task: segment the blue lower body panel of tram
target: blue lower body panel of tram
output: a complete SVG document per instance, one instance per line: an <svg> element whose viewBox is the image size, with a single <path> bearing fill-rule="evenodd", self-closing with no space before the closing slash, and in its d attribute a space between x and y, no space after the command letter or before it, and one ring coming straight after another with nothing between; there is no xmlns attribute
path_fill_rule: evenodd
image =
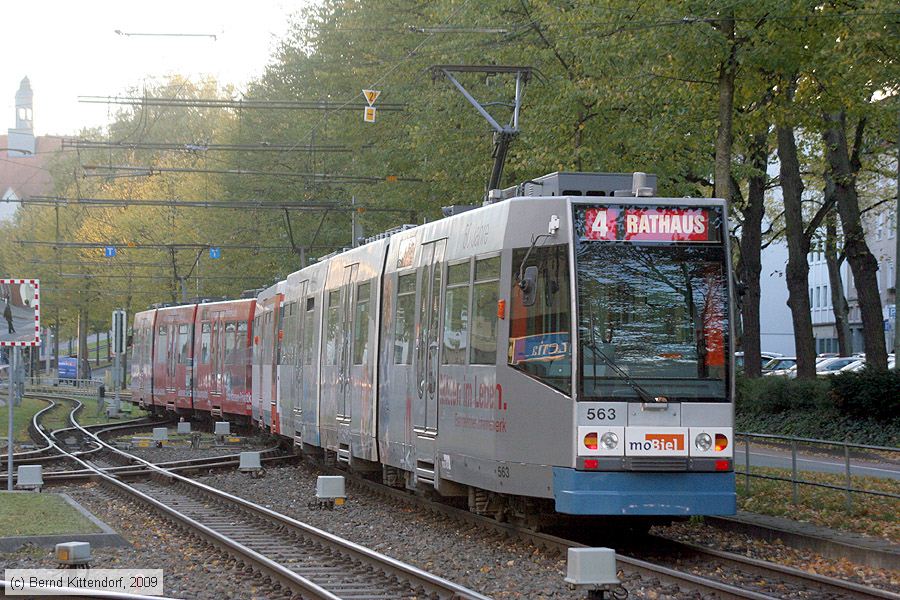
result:
<svg viewBox="0 0 900 600"><path fill-rule="evenodd" d="M677 473L581 471L569 468L555 467L553 471L553 488L556 511L560 513L582 515L655 515L678 516L705 515L733 515L736 511L735 472L683 472Z"/></svg>

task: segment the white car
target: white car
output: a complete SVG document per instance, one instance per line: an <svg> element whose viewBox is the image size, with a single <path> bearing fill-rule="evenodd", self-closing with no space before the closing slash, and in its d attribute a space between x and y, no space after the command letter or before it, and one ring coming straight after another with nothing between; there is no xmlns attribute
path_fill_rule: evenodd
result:
<svg viewBox="0 0 900 600"><path fill-rule="evenodd" d="M861 368L865 363L865 359L857 356L852 356L848 357L838 357L826 359L816 365L816 372L817 376L825 376L832 375L852 367L857 367Z"/></svg>
<svg viewBox="0 0 900 600"><path fill-rule="evenodd" d="M842 368L840 372L854 372L862 370L865 366L866 362L864 358L859 361L859 362L848 365ZM888 370L896 368L895 356L893 353L888 355Z"/></svg>

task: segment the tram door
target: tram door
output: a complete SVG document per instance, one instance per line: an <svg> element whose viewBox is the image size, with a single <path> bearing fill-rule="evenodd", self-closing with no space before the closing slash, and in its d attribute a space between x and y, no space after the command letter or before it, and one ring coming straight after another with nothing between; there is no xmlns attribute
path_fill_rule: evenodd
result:
<svg viewBox="0 0 900 600"><path fill-rule="evenodd" d="M201 361L209 364L207 377L211 415L221 416L222 400L221 350L222 338L220 317L218 313L210 312L211 322L205 322L201 324ZM208 354L202 357L204 351Z"/></svg>
<svg viewBox="0 0 900 600"><path fill-rule="evenodd" d="M414 425L418 433L433 437L437 432L437 410L438 400L441 334L443 264L446 239L423 245L420 260L420 273L421 289L415 360L416 364L417 391L419 410L415 410Z"/></svg>
<svg viewBox="0 0 900 600"><path fill-rule="evenodd" d="M296 300L290 304L290 312L289 323L286 327L291 329L290 333L285 332L289 347L284 348L289 358L288 362L292 371L289 388L282 395L283 408L281 413L287 415L290 411L293 430L289 432L283 432L293 436L296 442L301 431L302 413L302 391L304 376L301 344L304 339L303 330L303 310L306 300L308 281L304 281L299 284L298 296Z"/></svg>
<svg viewBox="0 0 900 600"><path fill-rule="evenodd" d="M338 420L344 420L349 424L351 417L351 404L352 381L350 375L350 369L352 353L352 348L353 316L355 312L355 293L354 289L358 271L358 263L345 267L341 295L341 336L339 362L339 375Z"/></svg>

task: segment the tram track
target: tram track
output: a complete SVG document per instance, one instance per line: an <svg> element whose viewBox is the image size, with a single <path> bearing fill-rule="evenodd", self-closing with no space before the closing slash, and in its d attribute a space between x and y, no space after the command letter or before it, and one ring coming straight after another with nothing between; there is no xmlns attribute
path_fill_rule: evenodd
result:
<svg viewBox="0 0 900 600"><path fill-rule="evenodd" d="M307 598L334 600L346 598L421 598L482 600L486 597L432 574L277 513L259 505L200 483L123 451L102 440L98 435L79 426L74 418L77 408L72 411L72 424L85 435L104 448L103 454L86 461L62 448L53 438L42 432L50 446L79 463L105 486L143 506L150 506L181 528L232 555L248 568L277 583L276 587ZM115 473L120 460L136 463L148 472L140 483L126 483Z"/></svg>
<svg viewBox="0 0 900 600"><path fill-rule="evenodd" d="M618 547L616 559L620 570L638 573L641 577L654 578L665 584L723 599L770 600L777 598L797 598L797 586L801 587L807 598L900 600L900 594L844 580L807 572L799 569L716 549L648 534L637 536L632 542ZM325 472L345 475L352 486L395 500L420 507L480 528L490 528L507 537L520 540L565 556L568 549L590 547L584 536L567 534L563 536L552 535L510 523L500 523L494 519L392 488L341 470L316 464L316 468ZM685 567L685 559L691 559L689 567ZM654 548L654 552L647 552L648 547Z"/></svg>
<svg viewBox="0 0 900 600"><path fill-rule="evenodd" d="M48 431L42 422L53 411L66 409L66 402L72 402L74 406L67 417L71 425L75 413L84 407L80 400L66 397L41 397L31 396L47 401L49 405L34 414L28 428L33 441L41 446L37 449L14 453L13 458L14 465L43 465L71 461L71 456L57 452L52 454L54 447L48 441L48 435L57 445L68 445L61 437L66 434L75 435L75 445L86 445L90 448L76 450L70 453L72 456L85 457L100 451L102 446L91 441L80 444L77 438L85 439L81 431L73 426ZM144 418L139 418L117 423L100 423L83 427L88 431L117 432L122 433L140 430L162 422ZM0 477L6 478L7 474L6 469L7 458L5 454L0 462Z"/></svg>

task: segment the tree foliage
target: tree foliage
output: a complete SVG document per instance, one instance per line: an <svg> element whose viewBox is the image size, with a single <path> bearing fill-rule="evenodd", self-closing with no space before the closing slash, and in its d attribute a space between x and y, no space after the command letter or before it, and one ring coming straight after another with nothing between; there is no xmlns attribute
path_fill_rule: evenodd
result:
<svg viewBox="0 0 900 600"><path fill-rule="evenodd" d="M114 304L140 309L150 302L178 300L184 295L232 296L283 277L312 258L354 243L353 219L367 236L403 223L438 218L441 205L480 203L491 166L491 128L446 79L434 76L428 67L441 64L525 65L536 69L525 90L520 133L509 153L504 179L506 186L557 170L656 172L661 196L729 194L737 239L751 226L750 240L759 240L763 221L783 232L783 207L771 197L763 220L758 196L774 186L765 169L774 156L776 126L796 131L800 175L805 185L803 225L808 226L822 197L826 116L842 110L853 127L866 120L858 182L867 183L884 167L885 144L895 133L896 101L887 100L898 88L896 7L886 0L717 2L694 0L649 3L507 0L485 3L464 0L364 2L360 0L323 0L297 14L262 75L241 94L213 83L175 77L140 91L148 96L185 99L216 98L327 103L329 110L136 106L117 113L105 131L82 131L80 138L113 141L115 148L63 152L53 166L58 194L71 198L120 198L136 202L127 208L86 208L75 204L59 209L59 240L118 244L118 257L104 262L101 249L64 249L65 261L83 261L79 268L52 264L62 254L51 248L11 245L0 254L6 267L45 261L31 269L49 282L48 301L59 306L61 322L70 324L77 306L88 304L94 317L103 323ZM139 206L147 199L332 203L396 209L402 212L235 210ZM463 74L462 83L503 123L508 119L514 84L508 75ZM55 208L26 206L2 232L10 239L57 240ZM362 122L362 88L382 91L376 105L402 105L402 111L378 110L375 124ZM758 288L758 256L743 259L745 285ZM127 244L198 244L198 249L140 249ZM132 145L146 142L184 144L181 150L154 150ZM223 259L209 260L201 245L223 245ZM203 150L209 144L232 144L241 151ZM151 175L116 168L124 165L149 167ZM93 278L64 278L70 268ZM284 247L280 250L235 248L256 245ZM860 203L871 203L861 184ZM103 279L112 272L124 279Z"/></svg>

